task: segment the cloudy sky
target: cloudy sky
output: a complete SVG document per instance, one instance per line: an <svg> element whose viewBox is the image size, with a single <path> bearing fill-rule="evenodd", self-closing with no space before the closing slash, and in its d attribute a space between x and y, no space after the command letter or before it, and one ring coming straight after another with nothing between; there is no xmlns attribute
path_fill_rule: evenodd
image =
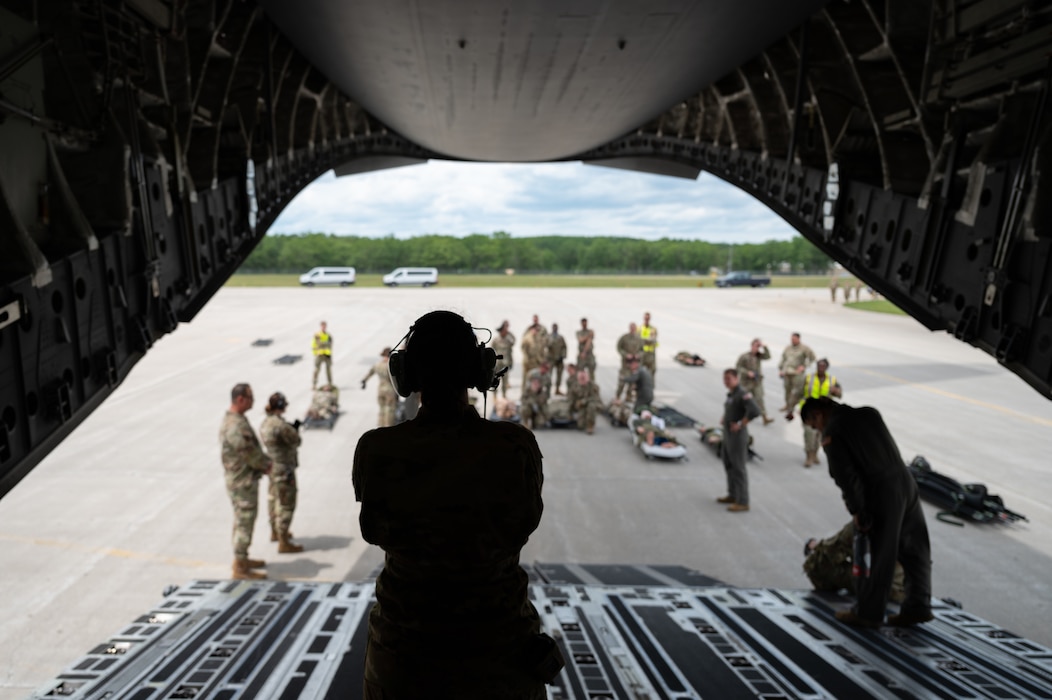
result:
<svg viewBox="0 0 1052 700"><path fill-rule="evenodd" d="M743 243L790 239L798 234L785 222L747 194L704 172L696 181L573 163L520 164L461 163L433 161L425 164L338 178L329 172L303 190L282 213L271 228L270 233L319 232L377 237L393 234L400 238L429 233L459 236L505 230L513 236L560 235L604 235L650 239L671 238Z"/></svg>

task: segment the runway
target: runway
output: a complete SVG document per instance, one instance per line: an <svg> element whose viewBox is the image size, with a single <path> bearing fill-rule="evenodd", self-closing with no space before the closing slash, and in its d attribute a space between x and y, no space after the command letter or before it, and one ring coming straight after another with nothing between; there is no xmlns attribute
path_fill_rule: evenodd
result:
<svg viewBox="0 0 1052 700"><path fill-rule="evenodd" d="M985 354L905 317L859 312L830 302L827 290L456 289L439 287L427 289L223 289L193 322L160 340L117 392L0 503L0 699L24 697L157 601L167 585L230 576L230 510L223 486L217 431L234 382L251 382L258 402L248 418L258 428L266 395L279 389L289 395L289 417L302 415L310 401L310 336L325 319L334 338L334 372L343 412L332 431L306 431L300 454L300 497L293 530L306 552L279 556L268 536L265 516L259 519L251 555L267 559L270 578L299 581L352 581L364 578L382 562L381 553L360 538L349 475L356 439L377 421L375 377L364 392L358 385L384 345L394 345L417 316L436 308L453 308L478 326L495 327L506 318L518 339L534 313L570 338L584 316L596 333L598 376L604 400L612 395L616 381L616 339L648 309L659 332L656 399L706 424L718 421L724 393L720 374L759 335L775 357L764 364L769 408L781 406L776 364L791 332L798 331L844 386L844 402L880 408L906 460L922 453L935 469L964 482L982 482L1030 521L1010 526L946 525L926 506L933 548L934 595L1042 644L1051 646L1052 509L1046 500L1051 490L1052 405ZM753 429L759 461L750 462L751 512L731 515L713 501L725 491L723 469L715 455L684 429L690 460L682 463L649 463L631 447L627 433L601 420L594 436L560 430L537 433L545 459L545 518L523 552L523 561L681 565L731 585L807 589L800 566L802 542L837 530L849 518L824 465L804 470L800 422ZM709 361L704 368L682 367L671 360L678 350L697 352ZM275 364L273 360L288 354L304 356L297 364ZM510 394L517 397L522 371L517 363Z"/></svg>

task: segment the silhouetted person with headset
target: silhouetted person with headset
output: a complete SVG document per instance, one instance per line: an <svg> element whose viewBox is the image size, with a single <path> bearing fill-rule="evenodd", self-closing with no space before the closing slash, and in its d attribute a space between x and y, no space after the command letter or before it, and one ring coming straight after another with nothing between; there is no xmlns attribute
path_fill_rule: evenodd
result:
<svg viewBox="0 0 1052 700"><path fill-rule="evenodd" d="M544 684L554 679L564 662L553 639L540 633L540 617L528 598L528 576L519 564L520 550L541 520L542 457L533 434L516 423L485 421L467 401L467 387L485 391L495 387L496 352L477 341L473 328L459 314L437 310L419 318L406 334L405 347L392 353L389 363L392 383L403 398L419 390L422 404L416 419L363 434L355 450L353 480L356 497L361 503L360 522L363 539L385 550L385 564L376 582L377 602L370 614L364 678L365 700L415 698L498 698L540 700L546 696Z"/></svg>

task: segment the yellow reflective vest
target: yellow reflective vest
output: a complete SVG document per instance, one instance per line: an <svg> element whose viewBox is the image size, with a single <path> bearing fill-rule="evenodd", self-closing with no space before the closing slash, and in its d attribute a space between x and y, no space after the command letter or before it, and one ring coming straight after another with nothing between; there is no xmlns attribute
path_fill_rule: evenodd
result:
<svg viewBox="0 0 1052 700"><path fill-rule="evenodd" d="M312 345L312 350L314 355L324 355L331 356L331 350L332 338L328 333L318 332L313 336Z"/></svg>
<svg viewBox="0 0 1052 700"><path fill-rule="evenodd" d="M656 350L656 343L652 342L648 342L656 335L656 329L653 327L644 325L640 327L639 332L640 337L644 340L643 348L643 352L652 353Z"/></svg>
<svg viewBox="0 0 1052 700"><path fill-rule="evenodd" d="M805 391L803 400L801 400L799 405L802 406L804 402L808 398L818 398L824 396L830 396L830 391L831 387L836 386L836 380L834 375L827 374L824 381L820 381L817 375L807 375L805 379Z"/></svg>

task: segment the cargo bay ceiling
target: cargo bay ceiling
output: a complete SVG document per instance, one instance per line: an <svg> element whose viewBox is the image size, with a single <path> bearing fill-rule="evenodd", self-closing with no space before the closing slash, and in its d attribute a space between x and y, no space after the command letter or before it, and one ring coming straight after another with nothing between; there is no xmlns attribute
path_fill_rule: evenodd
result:
<svg viewBox="0 0 1052 700"><path fill-rule="evenodd" d="M1013 0L653 0L499 2L495 0L112 0L0 0L0 495L5 493L115 389L159 337L190 321L242 262L288 202L304 187L329 169L344 175L435 159L478 161L579 161L691 178L707 171L755 196L844 266L923 323L985 350L1047 397L1052 395L1052 122L1049 102L1052 2Z"/></svg>

